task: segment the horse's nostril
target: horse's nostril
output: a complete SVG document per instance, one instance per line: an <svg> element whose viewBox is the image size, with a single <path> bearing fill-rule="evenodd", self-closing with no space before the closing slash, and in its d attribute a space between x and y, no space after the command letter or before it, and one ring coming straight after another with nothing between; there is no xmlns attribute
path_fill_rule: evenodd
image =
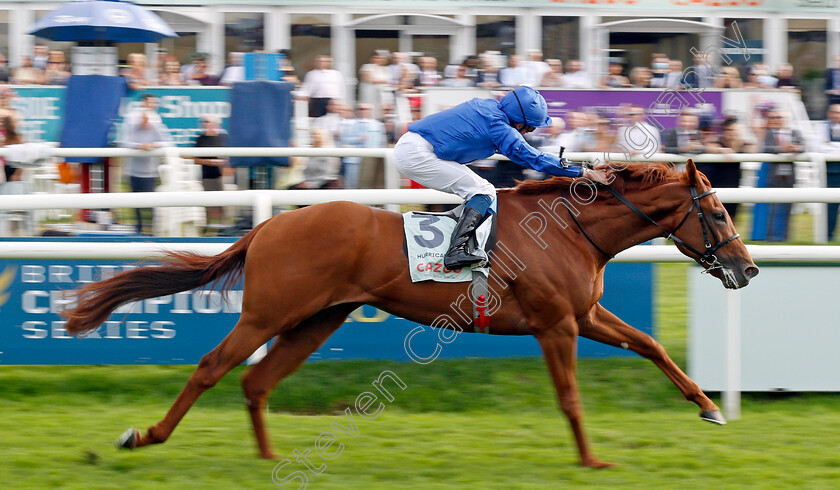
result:
<svg viewBox="0 0 840 490"><path fill-rule="evenodd" d="M745 269L745 275L749 278L751 279L758 275L759 271L759 267L752 266Z"/></svg>

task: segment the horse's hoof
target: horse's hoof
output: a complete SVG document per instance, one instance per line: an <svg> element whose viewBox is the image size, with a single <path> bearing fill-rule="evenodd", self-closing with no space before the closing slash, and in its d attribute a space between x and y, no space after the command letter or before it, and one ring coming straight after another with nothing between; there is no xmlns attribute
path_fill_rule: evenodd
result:
<svg viewBox="0 0 840 490"><path fill-rule="evenodd" d="M136 448L137 436L137 430L132 427L122 434L119 439L115 443L115 447L118 449L127 449L132 450Z"/></svg>
<svg viewBox="0 0 840 490"><path fill-rule="evenodd" d="M719 410L705 410L700 412L700 417L702 420L721 425L726 425L727 423L725 419Z"/></svg>
<svg viewBox="0 0 840 490"><path fill-rule="evenodd" d="M613 467L619 465L616 463L608 462L597 460L592 460L588 461L582 462L582 466L597 469L601 469Z"/></svg>

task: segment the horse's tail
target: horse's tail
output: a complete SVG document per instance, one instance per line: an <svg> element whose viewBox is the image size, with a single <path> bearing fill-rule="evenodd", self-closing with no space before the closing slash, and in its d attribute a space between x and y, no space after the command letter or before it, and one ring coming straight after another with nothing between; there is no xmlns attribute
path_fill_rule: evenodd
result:
<svg viewBox="0 0 840 490"><path fill-rule="evenodd" d="M91 284L73 293L77 302L74 308L64 310L61 314L67 320L64 327L69 334L77 335L92 331L105 322L114 310L125 303L167 295L198 288L218 279L225 278L222 289L226 290L236 282L242 275L248 247L258 232L268 222L263 222L223 252L214 256L205 256L190 252L167 252L167 256L171 262L160 266L141 267L120 273L108 279Z"/></svg>

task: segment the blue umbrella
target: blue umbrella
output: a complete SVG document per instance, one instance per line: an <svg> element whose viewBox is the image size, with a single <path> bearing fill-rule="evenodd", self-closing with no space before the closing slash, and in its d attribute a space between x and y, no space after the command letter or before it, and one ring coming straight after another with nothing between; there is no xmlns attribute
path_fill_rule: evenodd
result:
<svg viewBox="0 0 840 490"><path fill-rule="evenodd" d="M155 42L165 37L177 37L176 33L155 13L133 3L119 0L74 0L64 4L47 14L35 23L28 33L34 35L56 41L96 41L119 42Z"/></svg>

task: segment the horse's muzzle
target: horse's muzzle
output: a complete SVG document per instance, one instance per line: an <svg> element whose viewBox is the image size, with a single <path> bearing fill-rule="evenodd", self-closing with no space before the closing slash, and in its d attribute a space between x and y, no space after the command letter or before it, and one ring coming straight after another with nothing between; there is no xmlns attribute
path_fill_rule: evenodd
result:
<svg viewBox="0 0 840 490"><path fill-rule="evenodd" d="M739 289L748 285L750 280L759 274L759 268L754 264L750 263L747 267L732 267L724 266L711 273L720 280L726 289Z"/></svg>

